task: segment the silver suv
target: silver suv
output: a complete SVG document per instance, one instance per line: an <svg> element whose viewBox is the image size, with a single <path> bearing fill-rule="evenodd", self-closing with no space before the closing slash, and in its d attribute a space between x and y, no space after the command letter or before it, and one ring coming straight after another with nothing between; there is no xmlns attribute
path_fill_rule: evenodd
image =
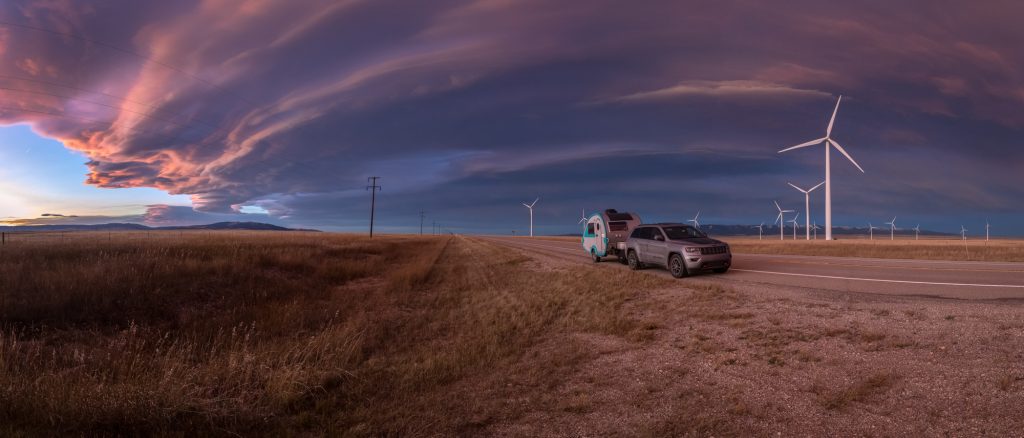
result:
<svg viewBox="0 0 1024 438"><path fill-rule="evenodd" d="M711 270L717 273L725 273L731 265L731 252L728 244L711 238L699 230L689 225L673 223L639 225L626 241L626 258L631 269L638 270L648 265L656 265L665 266L675 278L680 278L699 271Z"/></svg>

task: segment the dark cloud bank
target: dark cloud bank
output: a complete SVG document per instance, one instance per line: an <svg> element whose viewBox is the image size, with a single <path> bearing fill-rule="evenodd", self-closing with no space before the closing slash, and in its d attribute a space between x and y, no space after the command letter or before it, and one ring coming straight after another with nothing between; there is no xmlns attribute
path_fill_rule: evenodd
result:
<svg viewBox="0 0 1024 438"><path fill-rule="evenodd" d="M929 228L952 229L989 218L1003 232L1024 233L1024 134L1024 98L1023 6L1017 2L751 2L659 1L640 2L495 0L410 2L334 1L108 2L4 2L0 35L2 123L25 122L89 156L87 183L103 187L150 187L192 196L195 209L150 208L144 221L172 224L205 215L235 216L242 207L262 209L281 224L330 229L359 229L367 223L366 176L382 176L378 216L385 231L418 230L419 209L454 231L503 233L525 228L526 212L519 204L538 196L537 229L547 233L572 232L580 210L612 207L640 211L647 220L678 219L702 209L706 222L757 223L773 217L772 199L795 208L803 198L786 181L809 187L823 178L820 147L778 156L777 149L821 136L837 95L845 95L834 135L868 172L862 175L844 160L833 162L836 225L857 225L896 216ZM19 26L54 30L62 36Z"/></svg>

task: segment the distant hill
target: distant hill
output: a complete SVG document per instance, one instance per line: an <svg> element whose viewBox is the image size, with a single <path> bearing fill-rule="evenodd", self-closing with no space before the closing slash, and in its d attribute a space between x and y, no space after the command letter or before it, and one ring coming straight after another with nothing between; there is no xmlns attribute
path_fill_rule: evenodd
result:
<svg viewBox="0 0 1024 438"><path fill-rule="evenodd" d="M293 229L265 223L253 222L220 222L205 225L150 227L142 224L126 223L115 223L88 225L32 225L0 227L0 230L9 232L18 231L47 232L52 231L129 231L178 230L236 230L259 231L319 231L306 229Z"/></svg>

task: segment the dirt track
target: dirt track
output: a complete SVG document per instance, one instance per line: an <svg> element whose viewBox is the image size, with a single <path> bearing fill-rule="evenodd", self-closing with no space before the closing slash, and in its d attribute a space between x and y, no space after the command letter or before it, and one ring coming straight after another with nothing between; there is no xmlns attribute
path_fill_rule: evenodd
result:
<svg viewBox="0 0 1024 438"><path fill-rule="evenodd" d="M787 285L781 286L741 280L730 275L691 277L663 290L644 291L627 311L646 322L647 334L637 341L610 336L579 335L576 340L598 355L552 392L567 403L564 412L532 412L514 424L496 425L492 433L522 435L675 435L679 434L830 435L1018 435L1024 427L1020 406L1024 405L1024 309L1015 301L968 301L915 296L894 296ZM517 247L547 269L592 269L595 274L624 268L614 263L593 266L556 249ZM511 245L487 238L484 243Z"/></svg>

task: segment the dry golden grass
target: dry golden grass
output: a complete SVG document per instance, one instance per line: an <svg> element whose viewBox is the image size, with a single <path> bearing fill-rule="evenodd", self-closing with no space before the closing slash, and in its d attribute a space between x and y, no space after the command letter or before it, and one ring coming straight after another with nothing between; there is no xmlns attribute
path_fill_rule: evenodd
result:
<svg viewBox="0 0 1024 438"><path fill-rule="evenodd" d="M0 435L68 434L251 435L305 434L380 435L465 434L523 413L504 404L505 386L492 381L513 376L529 386L510 389L518 397L530 396L544 404L544 390L559 381L559 373L591 355L571 341L570 333L589 332L635 339L645 326L621 312L624 302L666 280L636 273L599 277L584 272L540 270L527 266L529 259L482 243L454 237L386 237L370 239L348 235L220 232L211 234L110 237L7 245L0 254L0 418ZM554 409L581 413L589 408L584 396L574 400L548 400Z"/></svg>
<svg viewBox="0 0 1024 438"><path fill-rule="evenodd" d="M885 240L843 239L829 242L824 240L811 241L801 240L759 240L755 237L720 237L729 243L735 253L800 255L902 259L997 261L1024 261L1024 240L1014 240L1002 239L989 241L977 240L968 240L966 245L960 240L924 239L918 241L912 240Z"/></svg>

